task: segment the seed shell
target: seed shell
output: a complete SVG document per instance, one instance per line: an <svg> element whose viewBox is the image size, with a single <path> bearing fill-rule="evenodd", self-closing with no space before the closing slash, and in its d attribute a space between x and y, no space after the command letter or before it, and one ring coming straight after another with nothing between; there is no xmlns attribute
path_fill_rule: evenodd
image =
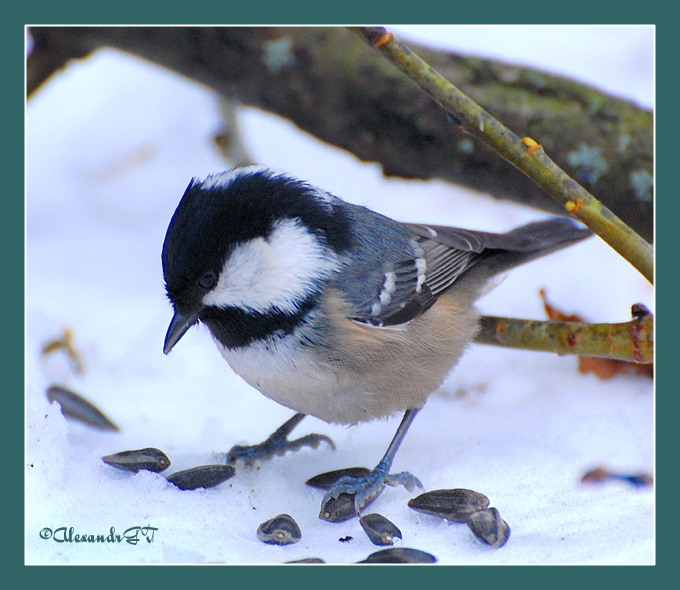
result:
<svg viewBox="0 0 680 590"><path fill-rule="evenodd" d="M172 463L164 452L156 448L145 448L143 449L125 451L104 456L102 459L106 464L118 469L135 473L141 470L145 470L158 473L163 471Z"/></svg>
<svg viewBox="0 0 680 590"><path fill-rule="evenodd" d="M62 386L56 385L52 385L46 391L47 398L51 403L56 401L60 405L62 414L66 417L82 422L90 426L103 430L110 430L119 431L118 426L111 421L106 415L93 404L78 394L71 390Z"/></svg>
<svg viewBox="0 0 680 590"><path fill-rule="evenodd" d="M455 522L466 523L471 514L489 506L489 499L485 495L475 491L463 488L441 489L424 493L408 502L409 507L419 512L443 518Z"/></svg>
<svg viewBox="0 0 680 590"><path fill-rule="evenodd" d="M342 493L336 498L331 498L322 506L319 517L322 520L333 523L341 522L349 520L357 515L354 500L354 496L350 494Z"/></svg>
<svg viewBox="0 0 680 590"><path fill-rule="evenodd" d="M351 467L338 470L326 472L313 477L306 481L306 485L319 489L328 490L343 476L348 476L356 478L363 477L369 474L370 470L364 467Z"/></svg>
<svg viewBox="0 0 680 590"><path fill-rule="evenodd" d="M236 472L232 466L221 464L200 466L174 473L166 478L168 481L177 487L182 490L194 490L200 488L209 488L214 487L220 484L234 476Z"/></svg>
<svg viewBox="0 0 680 590"><path fill-rule="evenodd" d="M482 541L495 548L500 548L506 543L510 535L510 528L506 522L502 519L497 509L492 507L480 510L470 515L467 524L471 531Z"/></svg>
<svg viewBox="0 0 680 590"><path fill-rule="evenodd" d="M408 563L412 564L423 563L435 563L437 560L433 555L416 549L406 548L388 548L373 553L364 560L357 562L362 564L379 563Z"/></svg>
<svg viewBox="0 0 680 590"><path fill-rule="evenodd" d="M302 559L285 562L285 564L322 564L326 563L323 559L319 558L304 558Z"/></svg>
<svg viewBox="0 0 680 590"><path fill-rule="evenodd" d="M393 545L395 538L402 539L402 534L399 528L393 523L381 514L375 513L360 516L360 523L363 529L366 533L373 544L378 546Z"/></svg>
<svg viewBox="0 0 680 590"><path fill-rule="evenodd" d="M299 542L301 538L301 531L295 520L289 514L281 514L261 524L257 531L257 535L258 539L265 543L279 545L286 545Z"/></svg>

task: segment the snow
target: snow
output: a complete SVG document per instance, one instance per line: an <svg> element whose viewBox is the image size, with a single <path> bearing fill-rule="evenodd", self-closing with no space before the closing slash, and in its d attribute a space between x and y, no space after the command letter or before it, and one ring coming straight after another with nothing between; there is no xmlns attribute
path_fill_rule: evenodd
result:
<svg viewBox="0 0 680 590"><path fill-rule="evenodd" d="M187 563L270 564L314 556L332 563L353 564L379 548L372 545L356 519L335 525L317 519L322 493L303 484L311 475L356 464L372 467L384 453L399 418L345 428L306 418L294 433L322 432L336 441L335 452L325 445L271 460L212 489L187 492L172 487L160 474L119 472L101 462L102 455L151 446L164 450L173 462L166 473L214 462L234 444L261 442L292 413L261 396L229 371L204 328L191 329L168 357L161 350L171 311L163 289L160 252L167 224L189 179L228 169L211 140L220 125L218 102L210 92L170 73L115 51L102 51L56 76L28 102L26 114L26 324L25 559L28 564L134 564ZM414 512L405 503L414 495L401 488L388 488L368 510L382 513L400 527L404 537L396 545L431 552L442 564L653 564L655 560L655 493L619 482L583 485L580 476L599 464L623 472L654 472L654 403L651 379L620 375L606 382L578 372L575 358L473 346L417 418L395 462L394 471L412 470L428 490L462 487L484 492L513 530L507 545L497 550L480 544L466 527ZM399 219L501 231L544 215L444 183L383 179L378 167L316 141L277 117L246 108L241 115L245 145L259 162L300 176L342 197ZM654 29L649 27L394 27L404 38L429 39L437 45L535 66L572 77L652 107ZM628 321L633 302L654 308L654 291L639 274L596 238L511 272L479 305L483 313L543 319L539 289L544 286L553 304L594 321ZM98 405L121 429L106 433L66 419L44 394L53 382L67 385ZM63 543L41 538L41 530L72 526L75 534L100 534L147 526L157 529L150 543ZM265 545L255 537L259 524L280 513L290 513L302 528L302 541L286 547ZM60 336L66 327L73 331L73 341L84 362L84 374L76 374L63 351L41 355L44 344Z"/></svg>

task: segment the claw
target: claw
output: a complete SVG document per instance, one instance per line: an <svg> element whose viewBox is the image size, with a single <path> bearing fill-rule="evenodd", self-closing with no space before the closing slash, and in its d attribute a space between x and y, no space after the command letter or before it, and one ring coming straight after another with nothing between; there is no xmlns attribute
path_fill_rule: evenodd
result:
<svg viewBox="0 0 680 590"><path fill-rule="evenodd" d="M423 486L419 479L408 472L400 472L402 473L388 475L385 481L386 484L395 487L401 486L405 487L408 491L412 492L418 489L422 489Z"/></svg>
<svg viewBox="0 0 680 590"><path fill-rule="evenodd" d="M393 487L403 486L410 491L423 487L420 481L414 476L406 471L396 474L388 474L384 465L380 464L366 476L361 477L343 476L327 491L322 501L322 507L319 517L327 521L330 513L329 503L337 499L343 494L353 497L355 515L360 515L362 509L375 500L382 492L386 484Z"/></svg>
<svg viewBox="0 0 680 590"><path fill-rule="evenodd" d="M235 445L225 456L225 462L231 465L241 460L246 467L251 467L256 463L269 459L276 455L280 456L289 451L296 451L306 446L316 449L322 441L328 443L332 449L336 449L333 441L325 435L309 434L294 440L289 440L288 436L295 427L304 418L304 414L296 414L280 427L266 440L259 444L248 446Z"/></svg>
<svg viewBox="0 0 680 590"><path fill-rule="evenodd" d="M255 445L246 446L236 445L232 447L225 457L225 462L231 464L242 461L246 467L251 467L258 463L269 459L275 456L281 456L289 451L294 452L299 450L304 447L316 448L323 442L328 443L333 450L336 446L328 436L317 434L309 434L297 439L289 440L285 437L276 437L272 436L262 443Z"/></svg>
<svg viewBox="0 0 680 590"><path fill-rule="evenodd" d="M386 485L393 486L403 485L409 491L423 487L420 481L414 476L407 472L393 474L389 473L395 455L409 427L419 410L415 408L406 411L394 437L383 458L373 470L364 476L343 476L334 483L324 496L319 517L330 522L338 522L352 517L349 504L353 500L354 514L359 516L362 509L378 497ZM337 502L342 497L345 501Z"/></svg>

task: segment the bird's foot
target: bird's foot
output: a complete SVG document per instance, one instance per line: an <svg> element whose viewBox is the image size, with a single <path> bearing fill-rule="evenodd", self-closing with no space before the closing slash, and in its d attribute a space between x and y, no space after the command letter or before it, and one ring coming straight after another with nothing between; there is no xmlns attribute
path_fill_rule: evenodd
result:
<svg viewBox="0 0 680 590"><path fill-rule="evenodd" d="M322 501L321 511L319 517L323 520L337 522L360 514L361 510L376 499L382 492L385 486L403 486L410 491L423 487L420 481L410 473L406 472L390 474L386 465L381 462L378 466L365 476L356 477L344 476L337 480L327 492ZM348 503L351 498L351 512ZM346 502L337 502L344 499Z"/></svg>
<svg viewBox="0 0 680 590"><path fill-rule="evenodd" d="M334 443L328 436L317 434L309 434L293 440L288 440L288 435L301 418L296 415L273 433L270 437L260 444L246 446L236 445L226 454L225 462L231 465L241 460L246 467L251 467L256 463L270 459L276 455L280 456L289 451L296 451L304 447L317 448L323 441L335 449Z"/></svg>

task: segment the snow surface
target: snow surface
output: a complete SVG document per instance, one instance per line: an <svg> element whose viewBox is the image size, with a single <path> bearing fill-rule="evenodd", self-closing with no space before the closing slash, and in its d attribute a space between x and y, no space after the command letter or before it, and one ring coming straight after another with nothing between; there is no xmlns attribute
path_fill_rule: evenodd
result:
<svg viewBox="0 0 680 590"><path fill-rule="evenodd" d="M103 454L151 446L162 448L173 461L167 473L215 461L235 443L259 442L292 414L248 387L225 365L204 328L191 330L167 358L161 350L171 311L164 293L159 253L167 224L189 179L229 168L211 141L220 124L217 99L209 91L149 64L112 51L102 51L52 79L27 105L26 276L26 563L35 564L279 563L311 556L349 565L376 551L356 520L332 525L317 518L322 493L303 485L309 477L328 470L357 465L373 466L382 455L398 424L398 418L345 428L306 418L295 432L331 435L338 449L303 450L244 471L217 488L184 493L154 473L125 474L102 463ZM508 544L497 551L479 543L465 527L411 511L405 503L415 494L391 487L369 508L393 520L404 533L399 545L429 551L443 564L651 564L655 562L654 491L621 484L581 485L581 474L599 464L624 472L654 472L654 406L652 381L623 375L607 381L578 373L575 358L474 346L417 418L397 458L393 469L414 471L427 489L466 487L485 493L513 530ZM258 162L289 171L338 195L399 219L495 230L507 229L544 215L443 183L383 179L378 168L310 138L280 118L245 108L242 114L243 140ZM519 27L397 27L405 39L430 39L437 45L536 66L573 77L647 106L653 106L653 27ZM640 275L596 238L511 272L479 305L484 314L544 318L538 291L544 286L554 304L594 321L628 321L631 303L642 302L653 309L654 292ZM91 400L120 426L120 432L102 432L66 419L46 400L45 389L52 383L66 384ZM72 527L77 534L105 534L147 524L157 529L152 543L60 543L40 537L45 528ZM256 538L258 524L282 512L292 514L302 528L302 541L287 547L267 546ZM85 363L85 373L77 375L62 352L41 356L42 346L62 333L68 326Z"/></svg>

